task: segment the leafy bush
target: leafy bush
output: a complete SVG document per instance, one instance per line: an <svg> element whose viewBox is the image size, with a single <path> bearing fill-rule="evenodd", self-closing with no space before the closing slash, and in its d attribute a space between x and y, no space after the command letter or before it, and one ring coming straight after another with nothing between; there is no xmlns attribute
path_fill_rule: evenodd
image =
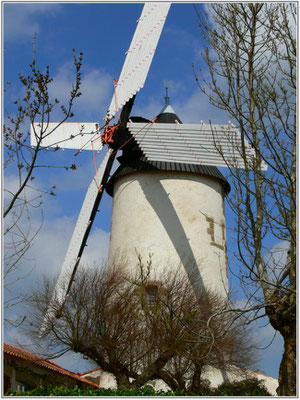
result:
<svg viewBox="0 0 300 400"><path fill-rule="evenodd" d="M49 386L47 387L38 387L32 390L23 392L14 392L10 391L5 395L16 396L27 396L31 397L36 396L79 396L83 397L92 396L154 396L270 396L270 394L265 388L262 382L254 378L232 383L226 382L214 389L206 387L198 393L192 393L186 390L169 391L165 392L161 390L156 392L151 386L135 389L82 389L77 387L71 388L67 388L62 386L58 387Z"/></svg>
<svg viewBox="0 0 300 400"><path fill-rule="evenodd" d="M214 391L216 396L270 396L270 394L265 387L262 381L260 381L255 378L250 378L239 382L235 382L229 383L230 382L225 382L218 386L218 388Z"/></svg>
<svg viewBox="0 0 300 400"><path fill-rule="evenodd" d="M6 395L15 396L75 396L79 396L83 397L90 396L163 396L161 395L171 396L175 394L171 391L167 392L161 392L163 391L156 392L152 387L148 386L143 388L135 389L82 389L77 387L71 388L67 388L62 386L56 387L51 386L45 387L41 387L41 386L29 391L20 391L14 392L10 390Z"/></svg>

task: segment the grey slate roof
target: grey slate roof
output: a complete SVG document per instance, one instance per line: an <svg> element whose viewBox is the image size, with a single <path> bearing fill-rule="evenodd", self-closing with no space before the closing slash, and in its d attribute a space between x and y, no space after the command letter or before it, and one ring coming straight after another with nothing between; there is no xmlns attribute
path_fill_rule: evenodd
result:
<svg viewBox="0 0 300 400"><path fill-rule="evenodd" d="M113 196L113 186L118 178L141 171L163 171L186 172L210 177L219 181L223 188L225 196L230 192L230 185L218 169L217 167L182 163L155 161L148 161L144 155L140 156L142 153L137 143L136 143L139 155L134 156L132 151L130 149L125 158L123 153L123 157L120 157L121 164L107 183L105 189L110 196ZM172 108L169 103L169 98L167 93L165 99L165 104L157 118L156 123L173 123L177 122L182 123Z"/></svg>

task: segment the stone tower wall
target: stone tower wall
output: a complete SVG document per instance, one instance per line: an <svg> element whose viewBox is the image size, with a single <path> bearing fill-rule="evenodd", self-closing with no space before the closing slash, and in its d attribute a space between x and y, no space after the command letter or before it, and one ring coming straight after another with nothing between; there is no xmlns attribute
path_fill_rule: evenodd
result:
<svg viewBox="0 0 300 400"><path fill-rule="evenodd" d="M223 192L222 187L218 180L200 175L183 172L165 172L161 171L149 172L142 171L119 178L115 183L109 255L109 263L111 266L115 258L122 259L133 274L138 263L138 253L145 262L151 253L153 269L157 274L166 268L180 265L191 278L193 284L202 285L225 296L228 289L226 249L226 236Z"/></svg>

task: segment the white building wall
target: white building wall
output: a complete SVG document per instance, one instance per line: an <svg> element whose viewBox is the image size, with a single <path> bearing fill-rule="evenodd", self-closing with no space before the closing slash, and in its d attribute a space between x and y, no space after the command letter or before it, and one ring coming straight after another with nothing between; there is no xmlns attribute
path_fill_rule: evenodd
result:
<svg viewBox="0 0 300 400"><path fill-rule="evenodd" d="M82 374L80 375L83 377L97 384L102 388L107 389L105 388L116 389L118 388L115 376L112 373L104 371L100 368L100 367Z"/></svg>
<svg viewBox="0 0 300 400"><path fill-rule="evenodd" d="M278 386L278 380L274 378L261 373L257 372L247 369L242 369L231 365L229 370L223 370L209 366L205 366L202 378L208 380L212 388L216 388L224 382L236 382L241 381L245 379L255 378L263 382L264 386L269 392L273 396L277 396L276 390Z"/></svg>
<svg viewBox="0 0 300 400"><path fill-rule="evenodd" d="M109 255L110 266L115 258L122 259L128 265L133 273L138 262L137 254L140 254L145 262L149 259L149 252L152 256L153 268L157 274L168 266L181 265L189 276L193 275L192 282L197 282L225 296L228 287L227 278L226 243L224 207L221 185L217 180L204 176L183 172L165 172L161 171L149 172L142 171L119 178L115 184Z"/></svg>
<svg viewBox="0 0 300 400"><path fill-rule="evenodd" d="M277 396L276 390L278 386L278 380L276 379L258 372L238 368L231 365L230 370L223 370L209 366L204 369L202 378L208 381L211 388L216 388L224 382L234 382L244 380L244 379L255 378L261 381L272 396ZM113 374L104 371L100 368L81 374L83 378L89 379L98 384L102 387L105 388L117 389L117 385L116 380ZM146 382L145 386L150 385L157 391L162 390L166 392L171 389L162 379L157 379Z"/></svg>

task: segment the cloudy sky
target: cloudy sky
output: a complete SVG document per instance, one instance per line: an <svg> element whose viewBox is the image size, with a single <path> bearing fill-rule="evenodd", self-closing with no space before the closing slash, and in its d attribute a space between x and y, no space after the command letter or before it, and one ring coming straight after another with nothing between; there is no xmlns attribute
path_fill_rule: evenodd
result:
<svg viewBox="0 0 300 400"><path fill-rule="evenodd" d="M19 3L7 2L2 5L4 28L4 81L9 83L5 96L3 119L7 122L7 116L14 113L13 101L22 95L22 88L17 78L19 73L27 75L32 60L33 38L36 32L35 54L37 67L43 70L49 65L53 83L49 86L50 94L65 102L67 98L67 93L71 90L74 73L72 49L83 54L81 98L75 104L73 121L102 123L113 93L113 79L118 77L138 19L142 9L142 4L60 3ZM206 122L227 123L229 119L225 113L210 106L207 99L200 91L194 79L192 63L196 69L205 68L201 56L204 46L198 27L196 14L192 4L185 3L171 6L144 88L138 94L131 114L152 118L158 114L164 103L165 86L169 87L170 103L182 121L188 123ZM36 175L35 185L42 190L55 185L55 196L45 196L43 207L43 223L22 267L27 272L32 271L28 276L10 287L11 292L28 290L29 286L36 285L43 274L54 276L59 272L87 187L95 172L92 154L86 151L75 157L73 149L45 154L39 163L60 166L77 163L77 171L42 167ZM94 224L83 259L83 263L93 263L106 258L108 248L112 199L105 193L101 206L101 210ZM268 349L261 351L262 361L257 366L267 374L277 377L283 342L278 336ZM61 365L74 371L82 371L90 368L82 358L64 357L58 361ZM270 327L257 327L254 333L263 348L275 333ZM25 342L21 331L8 326L5 339L8 343ZM5 171L5 187L14 189L16 182L16 171L12 168ZM41 222L40 209L31 214L32 230L38 228ZM52 121L58 120L60 112L53 110ZM23 313L21 308L15 308L11 313ZM101 163L102 153L97 156L97 164Z"/></svg>

